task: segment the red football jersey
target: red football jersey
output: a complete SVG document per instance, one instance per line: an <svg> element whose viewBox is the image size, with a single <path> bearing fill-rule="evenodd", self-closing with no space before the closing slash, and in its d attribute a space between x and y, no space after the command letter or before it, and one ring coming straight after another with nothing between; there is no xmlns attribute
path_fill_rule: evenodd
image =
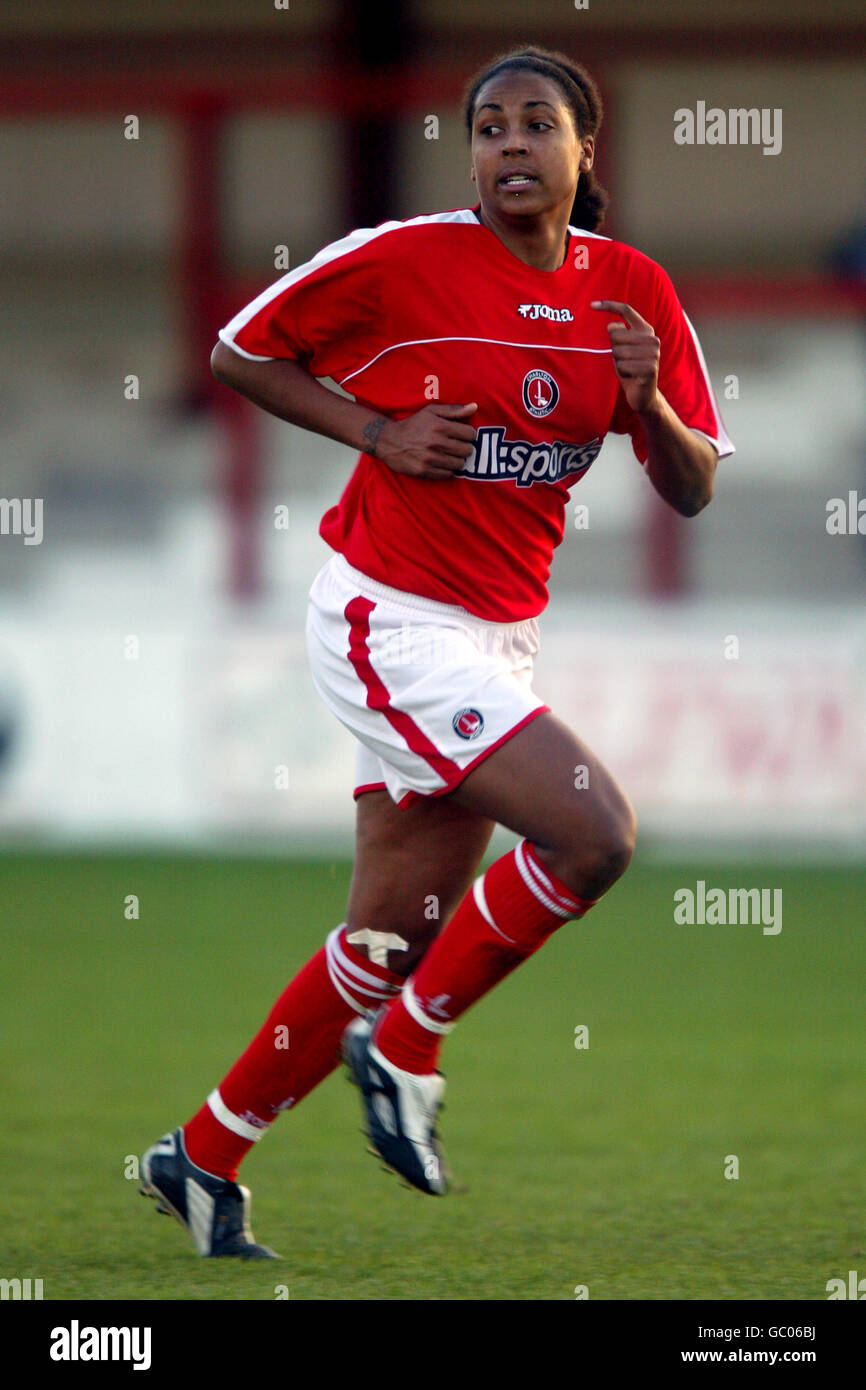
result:
<svg viewBox="0 0 866 1390"><path fill-rule="evenodd" d="M331 377L362 403L395 419L407 416L436 400L456 405L477 401L475 450L460 473L449 479L421 479L394 472L383 462L363 452L339 502L321 520L320 535L358 570L392 587L462 607L484 619L509 623L537 615L545 608L552 553L563 537L568 490L594 462L607 432L630 433L638 460L646 462L646 446L638 418L627 405L615 374L606 326L615 316L588 307L597 298L628 302L652 325L661 342L659 388L679 417L707 438L721 457L734 452L718 410L698 340L666 273L651 259L628 245L571 226L565 262L553 272L532 268L512 253L476 216L476 209L459 209L353 231L274 283L231 320L218 336L229 346L250 359L297 358L316 377Z"/></svg>

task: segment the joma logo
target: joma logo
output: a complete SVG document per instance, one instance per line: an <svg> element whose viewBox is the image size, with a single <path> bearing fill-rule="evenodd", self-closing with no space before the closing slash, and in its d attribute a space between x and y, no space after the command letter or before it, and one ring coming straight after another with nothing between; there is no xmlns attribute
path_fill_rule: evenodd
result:
<svg viewBox="0 0 866 1390"><path fill-rule="evenodd" d="M566 308L557 309L543 304L533 303L526 303L518 305L518 313L525 318L536 319L541 318L561 322L569 322L573 320L574 316L572 312Z"/></svg>

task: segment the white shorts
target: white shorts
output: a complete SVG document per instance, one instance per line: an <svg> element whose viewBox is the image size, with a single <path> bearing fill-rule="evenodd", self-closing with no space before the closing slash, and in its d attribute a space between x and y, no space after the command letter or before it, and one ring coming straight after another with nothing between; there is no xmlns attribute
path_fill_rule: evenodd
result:
<svg viewBox="0 0 866 1390"><path fill-rule="evenodd" d="M332 712L359 740L356 756L355 798L365 791L386 789L394 801L404 807L420 797L448 793L480 762L528 722L549 708L531 690L534 657L540 644L537 618L507 624L481 620L463 609L390 588L353 569L341 554L334 554L317 576L311 588L307 624L307 642L313 683Z"/></svg>

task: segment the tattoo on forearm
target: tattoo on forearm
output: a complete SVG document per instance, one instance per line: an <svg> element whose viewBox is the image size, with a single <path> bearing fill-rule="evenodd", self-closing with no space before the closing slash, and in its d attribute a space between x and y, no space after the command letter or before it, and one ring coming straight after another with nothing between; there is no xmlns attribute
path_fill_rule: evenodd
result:
<svg viewBox="0 0 866 1390"><path fill-rule="evenodd" d="M387 421L386 416L378 416L367 424L364 428L363 433L363 437L367 445L366 452L376 457L376 448L379 437Z"/></svg>

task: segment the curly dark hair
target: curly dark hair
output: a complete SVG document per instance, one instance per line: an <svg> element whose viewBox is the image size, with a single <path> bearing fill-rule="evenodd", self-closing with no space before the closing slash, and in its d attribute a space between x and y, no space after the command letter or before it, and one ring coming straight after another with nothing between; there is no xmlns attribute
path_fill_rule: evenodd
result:
<svg viewBox="0 0 866 1390"><path fill-rule="evenodd" d="M572 112L576 131L579 137L597 135L603 119L603 105L597 84L585 69L562 53L537 46L517 47L496 56L472 77L466 89L463 102L467 133L471 143L475 104L481 87L491 78L508 69L528 69L556 82ZM607 191L597 182L594 171L580 173L575 199L569 220L575 226L588 231L597 231L602 224L609 199Z"/></svg>

